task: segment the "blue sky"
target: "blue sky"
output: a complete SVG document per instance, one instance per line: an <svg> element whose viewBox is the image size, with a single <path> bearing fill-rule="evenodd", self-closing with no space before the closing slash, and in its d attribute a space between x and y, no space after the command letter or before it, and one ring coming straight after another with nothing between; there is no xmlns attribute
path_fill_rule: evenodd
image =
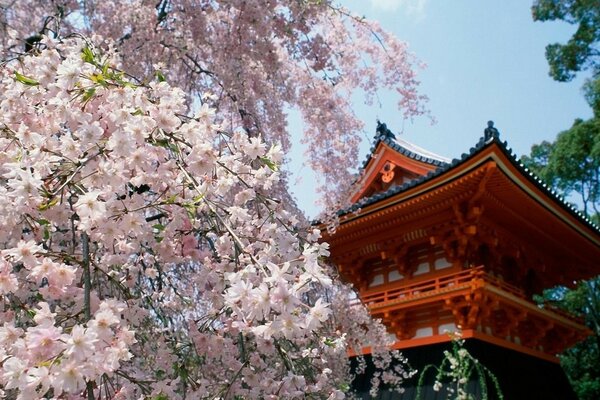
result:
<svg viewBox="0 0 600 400"><path fill-rule="evenodd" d="M520 155L528 153L531 145L544 140L553 140L558 132L569 128L575 118L590 118L592 113L581 93L584 75L569 83L554 82L548 75L548 67L544 54L546 44L557 42L566 42L575 28L563 22L532 22L529 0L482 1L449 0L344 0L338 2L358 14L379 21L383 27L408 43L412 52L428 66L420 74L422 92L430 97L429 109L438 122L433 126L425 117L406 122L396 108L397 99L391 93L380 93L381 106L366 107L359 96L355 96L354 106L358 116L366 123L361 153L361 161L365 157L373 139L377 118L386 123L391 130L400 134L402 138L434 152L451 158L458 157L477 142L488 120L493 120L503 139ZM311 217L316 216L314 178L307 167L301 167L301 149L297 145L291 156L292 188L302 209ZM300 122L291 117L290 127Z"/></svg>

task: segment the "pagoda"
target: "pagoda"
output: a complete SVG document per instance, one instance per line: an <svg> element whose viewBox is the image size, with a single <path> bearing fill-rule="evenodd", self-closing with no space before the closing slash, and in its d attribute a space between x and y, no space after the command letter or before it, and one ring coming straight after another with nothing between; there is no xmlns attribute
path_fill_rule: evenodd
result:
<svg viewBox="0 0 600 400"><path fill-rule="evenodd" d="M508 399L568 399L574 396L558 363L557 355L587 336L589 332L582 322L558 310L540 307L533 302L532 296L556 285L573 286L574 282L600 274L600 230L524 167L516 158L491 122L479 142L459 159L450 160L427 151L396 137L384 124L378 123L376 139L349 201L352 206L339 212L339 224L334 233L324 232L324 240L330 243L331 258L343 279L354 284L361 300L376 319L380 317L396 340L395 348L402 349L409 359L435 360L451 339L446 331L459 331L476 356L497 375Z"/></svg>

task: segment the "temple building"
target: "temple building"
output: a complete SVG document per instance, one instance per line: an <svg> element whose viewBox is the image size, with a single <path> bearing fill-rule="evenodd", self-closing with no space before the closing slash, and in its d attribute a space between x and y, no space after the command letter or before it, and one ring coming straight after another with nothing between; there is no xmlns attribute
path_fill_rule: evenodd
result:
<svg viewBox="0 0 600 400"><path fill-rule="evenodd" d="M416 366L441 359L442 350L448 347L450 338L446 331L461 331L469 350L498 377L506 399L569 399L574 397L558 361L557 354L572 346L590 333L581 321L554 309L542 308L534 303L532 296L556 285L573 286L573 282L600 274L600 230L525 168L516 158L490 122L479 142L459 159L450 160L417 147L396 137L384 124L378 124L376 140L351 197L352 206L339 212L339 225L333 234L323 233L331 248L331 258L342 278L354 284L362 301L374 317L381 318L396 339L396 345ZM425 399L445 398L431 390ZM409 389L403 398L413 398Z"/></svg>

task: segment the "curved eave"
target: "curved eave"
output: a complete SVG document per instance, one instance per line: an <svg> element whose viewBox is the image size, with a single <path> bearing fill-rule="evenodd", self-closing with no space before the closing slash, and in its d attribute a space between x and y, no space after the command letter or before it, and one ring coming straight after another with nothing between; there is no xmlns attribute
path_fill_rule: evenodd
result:
<svg viewBox="0 0 600 400"><path fill-rule="evenodd" d="M377 136L372 146L369 151L367 158L362 165L361 169L365 171L367 170L372 160L376 157L378 148L381 143L385 144L386 146L407 158L436 167L442 167L448 164L448 162L440 156L436 156L422 152L417 151L415 146L411 148L403 146L395 137L391 132L391 136L383 134Z"/></svg>
<svg viewBox="0 0 600 400"><path fill-rule="evenodd" d="M367 198L362 199L350 208L338 212L340 219L339 229L359 223L358 219L383 209L419 196L446 184L474 170L487 161L492 160L496 162L500 170L526 194L570 227L578 232L596 246L600 247L600 229L533 174L526 169L516 158L505 142L501 141L495 137L485 142L482 138L476 147L470 149L470 154L463 154L460 160L456 159L449 164L430 172L426 175L412 181Z"/></svg>
<svg viewBox="0 0 600 400"><path fill-rule="evenodd" d="M422 157L413 155L413 157L409 157L390 145L388 140L383 140L378 143L361 177L353 185L354 189L350 196L351 202L356 202L363 197L365 192L379 176L379 172L388 161L405 170L418 175L425 175L429 172L438 168L439 166L430 162L424 161Z"/></svg>
<svg viewBox="0 0 600 400"><path fill-rule="evenodd" d="M441 166L450 162L452 160L424 149L410 142L397 138L393 139L388 139L387 142L393 149L406 156L425 163L436 166Z"/></svg>
<svg viewBox="0 0 600 400"><path fill-rule="evenodd" d="M389 130L385 124L379 123L377 127L377 135L376 135L366 160L364 162L361 169L366 170L374 157L380 143L385 143L389 148L406 157L436 167L442 167L448 164L448 160L444 157L439 156L423 149L406 141L404 146L403 141L396 139L396 135Z"/></svg>

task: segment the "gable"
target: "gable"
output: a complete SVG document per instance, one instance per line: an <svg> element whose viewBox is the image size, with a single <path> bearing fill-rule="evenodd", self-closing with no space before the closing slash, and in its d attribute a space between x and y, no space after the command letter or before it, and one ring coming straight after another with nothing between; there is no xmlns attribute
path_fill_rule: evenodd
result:
<svg viewBox="0 0 600 400"><path fill-rule="evenodd" d="M360 200L388 190L388 189L408 183L425 175L450 162L450 160L421 148L406 141L399 139L383 124L379 123L377 130L378 135L373 149L363 167L363 173L354 185L354 190L350 197L350 201L353 205Z"/></svg>

